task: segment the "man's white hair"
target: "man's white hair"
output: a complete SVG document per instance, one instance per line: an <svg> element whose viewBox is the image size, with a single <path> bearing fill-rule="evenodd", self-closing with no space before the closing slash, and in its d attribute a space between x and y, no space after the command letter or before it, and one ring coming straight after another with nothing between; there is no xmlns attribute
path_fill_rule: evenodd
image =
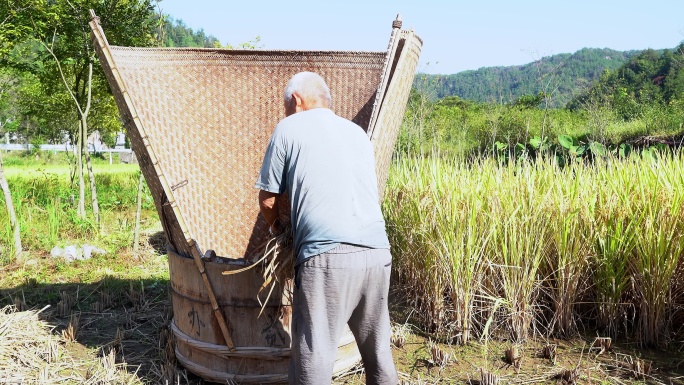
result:
<svg viewBox="0 0 684 385"><path fill-rule="evenodd" d="M292 99L292 95L296 93L305 100L310 100L327 101L331 106L332 102L329 88L323 78L318 74L311 72L301 72L294 75L290 80L285 88L284 97L285 104L289 105Z"/></svg>

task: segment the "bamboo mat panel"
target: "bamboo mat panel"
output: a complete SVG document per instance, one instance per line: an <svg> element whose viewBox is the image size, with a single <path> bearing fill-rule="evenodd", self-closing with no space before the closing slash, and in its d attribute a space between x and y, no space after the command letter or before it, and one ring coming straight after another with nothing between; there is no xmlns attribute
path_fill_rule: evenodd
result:
<svg viewBox="0 0 684 385"><path fill-rule="evenodd" d="M218 255L230 258L248 257L267 235L266 226L258 214L257 191L254 186L268 140L276 124L283 118L283 89L293 74L305 70L319 73L330 85L335 113L353 121L367 129L385 58L385 52L238 51L232 50L134 48L110 46L112 57L138 115L140 127L135 127L130 118L124 118L133 147L139 159L171 242L180 253L187 254L185 239L194 238L201 247L215 250ZM187 229L184 233L173 211L165 202L163 183L155 171L161 170ZM144 156L148 149L147 142L155 156ZM156 156L157 169L151 163Z"/></svg>

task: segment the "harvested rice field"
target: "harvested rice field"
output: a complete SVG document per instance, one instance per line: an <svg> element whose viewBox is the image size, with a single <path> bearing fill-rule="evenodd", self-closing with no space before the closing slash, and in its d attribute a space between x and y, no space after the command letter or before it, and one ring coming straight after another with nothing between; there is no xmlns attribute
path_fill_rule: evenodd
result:
<svg viewBox="0 0 684 385"><path fill-rule="evenodd" d="M395 256L391 299L393 353L403 384L544 384L684 384L684 353L682 349L682 230L682 157L673 156L649 161L635 159L589 167L578 164L560 169L550 164L498 164L494 161L466 164L409 159L393 164L383 206ZM98 183L103 195L102 230L74 217L67 182L50 175L23 179L18 171L9 179L16 192L25 252L13 259L5 241L0 272L0 384L202 384L207 382L185 370L175 359L169 324L172 317L165 238L148 192L143 190L140 235L136 251L133 246L138 175L132 170L99 174ZM61 250L88 243L105 251L80 260L53 255L55 245ZM334 381L339 384L364 384L362 368L357 366Z"/></svg>
<svg viewBox="0 0 684 385"><path fill-rule="evenodd" d="M0 296L3 306L0 316L0 383L87 384L202 384L206 382L183 369L173 358L168 324L171 316L166 259L154 246L158 245L161 234L153 229L145 233L146 241L139 257L125 252L115 258L98 256L86 261L60 262L46 253L2 267L0 283ZM392 291L393 351L403 384L449 384L482 383L482 372L499 377L499 383L520 384L545 383L652 384L684 384L684 355L674 343L671 350L639 348L634 341L618 341L609 344L593 335L576 335L566 339L535 337L523 342L515 343L505 335L494 335L488 340L473 339L464 345L457 343L457 339L425 331L396 283ZM358 367L336 380L335 384L364 384L362 369Z"/></svg>

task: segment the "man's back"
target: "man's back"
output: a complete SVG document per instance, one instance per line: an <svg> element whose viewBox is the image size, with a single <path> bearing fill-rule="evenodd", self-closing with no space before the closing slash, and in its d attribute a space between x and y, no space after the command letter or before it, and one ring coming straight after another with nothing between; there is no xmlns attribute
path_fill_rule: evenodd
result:
<svg viewBox="0 0 684 385"><path fill-rule="evenodd" d="M256 186L261 189L259 196L260 211L267 224L273 228L278 218L277 196L288 192L292 211L291 216L297 260L295 264L291 326L292 338L289 383L299 385L321 385L330 383L338 345L346 324L355 337L365 368L367 385L396 385L398 381L390 347L390 319L387 304L392 260L379 203L372 146L361 127L335 115L330 109L331 101L329 88L321 76L310 72L300 72L292 77L285 88L284 103L286 118L278 124L270 141Z"/></svg>
<svg viewBox="0 0 684 385"><path fill-rule="evenodd" d="M310 257L332 249L341 243L345 243L375 248L389 248L385 230L385 224L380 210L372 146L366 135L359 126L336 115L328 108L317 108L292 115L279 123L275 130L265 157L271 159L268 169L263 169L257 186L263 190L278 193L287 192L291 202L293 231L297 257L297 264Z"/></svg>

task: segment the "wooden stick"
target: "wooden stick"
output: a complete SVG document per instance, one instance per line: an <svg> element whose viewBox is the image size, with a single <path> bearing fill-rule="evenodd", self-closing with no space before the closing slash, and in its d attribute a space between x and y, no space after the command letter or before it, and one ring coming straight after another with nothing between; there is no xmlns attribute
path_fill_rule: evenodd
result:
<svg viewBox="0 0 684 385"><path fill-rule="evenodd" d="M136 257L138 256L139 243L140 225L141 213L142 193L143 189L144 177L142 171L141 172L139 178L137 195L136 200L136 211L134 232L133 251Z"/></svg>
<svg viewBox="0 0 684 385"><path fill-rule="evenodd" d="M202 259L202 254L196 242L193 239L192 242L189 246L197 267L201 275L211 303L212 309L217 320L226 344L231 352L235 352L235 347L227 327L227 324L218 304L213 290L205 269L203 260Z"/></svg>
<svg viewBox="0 0 684 385"><path fill-rule="evenodd" d="M131 98L127 91L122 78L115 64L109 48L109 44L99 23L99 19L91 9L91 20L90 25L93 36L95 48L106 74L110 74L116 87L112 87L114 93L118 93L123 101L123 105L119 105L120 109L128 112L130 119L126 125L129 130L131 126L138 130L150 163L153 167L165 195L188 246L190 253L195 261L209 296L214 314L220 327L227 346L233 352L235 348L224 318L217 303L215 295L205 270L201 252L184 221L179 208L176 203L172 190L161 169L156 155L150 143L145 129L138 115Z"/></svg>

